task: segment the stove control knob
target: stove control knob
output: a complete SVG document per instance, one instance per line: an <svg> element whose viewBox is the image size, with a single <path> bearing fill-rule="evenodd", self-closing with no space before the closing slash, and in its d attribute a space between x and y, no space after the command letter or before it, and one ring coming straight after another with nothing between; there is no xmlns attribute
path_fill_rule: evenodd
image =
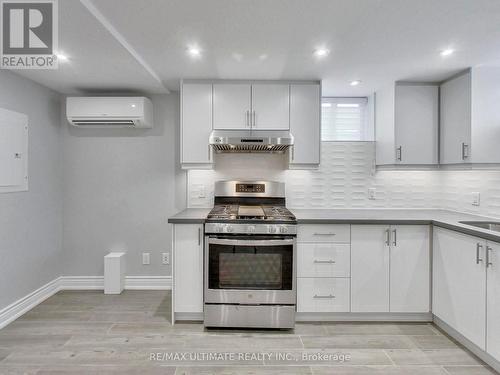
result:
<svg viewBox="0 0 500 375"><path fill-rule="evenodd" d="M281 227L280 228L280 233L284 234L287 233L288 233L288 228L285 226Z"/></svg>
<svg viewBox="0 0 500 375"><path fill-rule="evenodd" d="M277 231L277 230L276 226L269 226L268 228L268 232L271 233L276 233Z"/></svg>
<svg viewBox="0 0 500 375"><path fill-rule="evenodd" d="M256 228L255 227L254 225L251 225L247 227L247 232L250 233L254 233Z"/></svg>

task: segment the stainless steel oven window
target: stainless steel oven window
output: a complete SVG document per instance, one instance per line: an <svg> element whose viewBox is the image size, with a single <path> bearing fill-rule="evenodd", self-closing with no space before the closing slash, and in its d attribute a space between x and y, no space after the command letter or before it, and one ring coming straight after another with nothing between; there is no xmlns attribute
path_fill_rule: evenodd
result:
<svg viewBox="0 0 500 375"><path fill-rule="evenodd" d="M282 281L282 254L278 254L236 253L221 253L219 256L219 288L242 289L250 288L255 289L281 289L283 284Z"/></svg>
<svg viewBox="0 0 500 375"><path fill-rule="evenodd" d="M294 257L294 245L293 240L247 240L217 239L209 238L208 245L208 289L240 289L263 290L292 290L294 271L293 267Z"/></svg>
<svg viewBox="0 0 500 375"><path fill-rule="evenodd" d="M264 240L256 240L257 236L252 236L251 238L239 239L235 239L234 236L221 237L221 236L214 237L206 235L205 239L204 252L204 298L205 304L221 303L224 304L280 304L295 305L296 301L296 239L293 237L281 238L277 239L273 236ZM242 246L269 246L284 245L289 246L292 254L292 284L285 289L283 284L281 289L277 289L227 288L222 289L216 286L217 289L212 289L209 284L209 260L210 246L215 244L221 245Z"/></svg>

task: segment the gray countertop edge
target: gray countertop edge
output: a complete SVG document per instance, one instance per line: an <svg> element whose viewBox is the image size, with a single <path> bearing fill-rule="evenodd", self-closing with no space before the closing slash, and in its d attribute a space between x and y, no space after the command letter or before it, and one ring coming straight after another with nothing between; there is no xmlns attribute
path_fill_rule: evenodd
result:
<svg viewBox="0 0 500 375"><path fill-rule="evenodd" d="M436 221L432 221L432 224L438 227L451 230L483 239L492 241L496 242L500 242L500 232L497 234L494 232L486 230L476 229L470 226L461 224L460 223L456 224L444 222Z"/></svg>
<svg viewBox="0 0 500 375"><path fill-rule="evenodd" d="M395 223L411 225L431 224L433 220L429 219L298 219L296 224L395 224Z"/></svg>
<svg viewBox="0 0 500 375"><path fill-rule="evenodd" d="M389 225L393 224L408 225L433 225L483 239L496 242L500 242L500 232L496 232L483 229L460 223L464 218L472 219L470 214L455 212L449 212L454 216L444 219L439 217L439 212L434 213L430 213L428 218L411 218L407 219L401 218L343 218L298 218L297 223L300 224L346 224ZM188 209L168 219L168 223L173 224L204 224L209 210L197 209ZM482 217L473 217L478 220L483 219L489 219ZM432 218L434 215L438 217Z"/></svg>
<svg viewBox="0 0 500 375"><path fill-rule="evenodd" d="M168 221L168 223L173 224L204 224L206 220L205 218L169 218Z"/></svg>

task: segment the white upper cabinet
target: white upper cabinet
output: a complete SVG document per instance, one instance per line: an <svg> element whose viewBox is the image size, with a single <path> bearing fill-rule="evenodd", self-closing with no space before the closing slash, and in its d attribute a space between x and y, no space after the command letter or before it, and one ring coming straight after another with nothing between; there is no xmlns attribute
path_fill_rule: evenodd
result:
<svg viewBox="0 0 500 375"><path fill-rule="evenodd" d="M500 113L497 106L500 101L500 67L475 67L441 85L441 164L450 164L473 163L477 164L500 163L500 153L497 146L500 142Z"/></svg>
<svg viewBox="0 0 500 375"><path fill-rule="evenodd" d="M318 167L320 160L320 146L321 90L319 82L305 81L223 81L187 80L181 83L181 166L185 169L208 169L213 167L213 153L209 145L210 134L213 130L246 131L290 131L294 137L294 145L288 153L290 169L308 169Z"/></svg>
<svg viewBox="0 0 500 375"><path fill-rule="evenodd" d="M467 73L447 81L441 85L440 103L441 121L441 133L440 148L441 156L440 160L441 164L454 164L468 162L470 161L471 132L471 72Z"/></svg>
<svg viewBox="0 0 500 375"><path fill-rule="evenodd" d="M293 169L305 168L318 166L320 161L321 102L321 89L319 84L292 84L290 87L290 131L294 137L294 145L289 152L289 166Z"/></svg>
<svg viewBox="0 0 500 375"><path fill-rule="evenodd" d="M279 83L275 84L267 83L242 84L238 83L218 83L213 85L214 120L213 128L219 130L236 130L241 129L268 130L288 130L290 125L290 98L289 93L290 87L288 83Z"/></svg>
<svg viewBox="0 0 500 375"><path fill-rule="evenodd" d="M376 165L431 165L438 164L438 150L439 108L439 87L435 85L415 83L397 83L377 91L375 96L376 116L375 122L376 130Z"/></svg>
<svg viewBox="0 0 500 375"><path fill-rule="evenodd" d="M290 85L286 84L274 84L258 83L252 85L252 101L251 126L256 130L288 130L290 126Z"/></svg>
<svg viewBox="0 0 500 375"><path fill-rule="evenodd" d="M251 125L251 85L240 83L213 83L213 129L221 130L242 129L249 129Z"/></svg>
<svg viewBox="0 0 500 375"><path fill-rule="evenodd" d="M435 85L396 85L395 92L395 142L396 164L412 165L416 164L423 165L430 165L438 163L438 146L439 106L439 87Z"/></svg>
<svg viewBox="0 0 500 375"><path fill-rule="evenodd" d="M210 168L212 163L212 151L208 143L208 139L212 129L212 84L183 84L181 87L181 116L182 120L181 133L181 165L186 168L192 167L203 168Z"/></svg>

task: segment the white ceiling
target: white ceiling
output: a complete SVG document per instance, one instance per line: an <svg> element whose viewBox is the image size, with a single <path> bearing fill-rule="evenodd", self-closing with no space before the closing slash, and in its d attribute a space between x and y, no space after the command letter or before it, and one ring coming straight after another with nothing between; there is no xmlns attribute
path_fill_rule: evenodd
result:
<svg viewBox="0 0 500 375"><path fill-rule="evenodd" d="M396 80L441 80L467 67L482 64L500 64L500 0L246 0L81 0L60 0L60 49L71 58L56 71L19 71L17 72L63 93L132 91L155 93L178 90L180 78L267 79L322 79L323 93L328 96L367 95L386 83ZM202 50L202 56L195 60L186 53L187 45L198 45ZM331 52L326 58L316 59L312 52L316 47L327 47ZM445 48L454 48L457 52L445 58L438 53ZM125 46L110 32L109 27L113 28L124 38ZM363 81L358 87L350 87L349 82L356 79ZM95 6L94 15L85 5Z"/></svg>

